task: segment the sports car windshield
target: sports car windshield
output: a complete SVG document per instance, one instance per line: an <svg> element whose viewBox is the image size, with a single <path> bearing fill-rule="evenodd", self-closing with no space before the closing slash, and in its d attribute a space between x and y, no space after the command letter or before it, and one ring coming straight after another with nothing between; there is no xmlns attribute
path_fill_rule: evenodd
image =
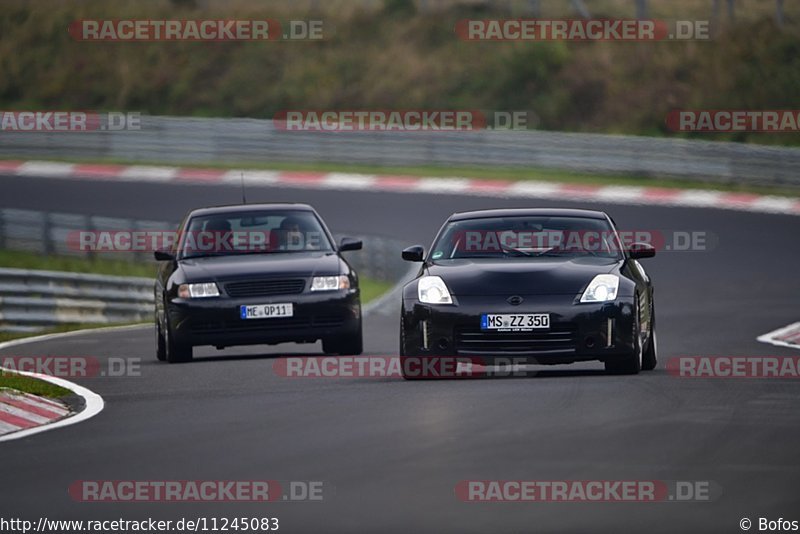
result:
<svg viewBox="0 0 800 534"><path fill-rule="evenodd" d="M189 222L180 242L180 254L183 259L199 257L256 254L291 253L313 251L333 251L332 243L313 212L290 210L260 211L215 214L193 217Z"/></svg>
<svg viewBox="0 0 800 534"><path fill-rule="evenodd" d="M468 258L525 258L582 257L621 258L621 247L616 234L607 221L600 219L572 217L515 216L473 219L451 222L440 234L431 252L430 259L437 260Z"/></svg>

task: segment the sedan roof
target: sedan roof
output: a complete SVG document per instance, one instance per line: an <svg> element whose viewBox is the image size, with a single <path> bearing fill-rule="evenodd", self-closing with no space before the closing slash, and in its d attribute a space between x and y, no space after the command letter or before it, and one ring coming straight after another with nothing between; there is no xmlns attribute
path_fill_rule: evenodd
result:
<svg viewBox="0 0 800 534"><path fill-rule="evenodd" d="M493 218L523 216L564 217L577 217L599 219L606 219L607 215L601 211L578 209L550 208L514 208L510 209L496 209L480 210L456 213L450 216L449 221L457 221L484 218Z"/></svg>
<svg viewBox="0 0 800 534"><path fill-rule="evenodd" d="M314 211L310 205L299 203L260 203L258 204L240 204L200 208L191 211L191 216L201 216L219 214L225 214L265 210L284 210L289 209L299 211Z"/></svg>

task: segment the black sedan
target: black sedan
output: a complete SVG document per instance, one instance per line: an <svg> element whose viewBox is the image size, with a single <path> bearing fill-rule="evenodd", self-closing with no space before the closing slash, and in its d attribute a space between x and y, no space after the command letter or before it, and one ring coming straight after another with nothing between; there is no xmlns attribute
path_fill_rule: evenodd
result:
<svg viewBox="0 0 800 534"><path fill-rule="evenodd" d="M400 333L400 356L424 359L461 358L487 365L559 364L590 360L603 360L607 371L617 373L638 373L641 369L652 370L657 364L653 284L638 260L656 255L650 243L623 244L611 218L603 212L571 209L504 209L455 213L441 227L427 255L421 245L406 248L401 255L407 261L423 262L417 277L403 288ZM402 366L405 378L419 378L418 371L406 365Z"/></svg>
<svg viewBox="0 0 800 534"><path fill-rule="evenodd" d="M237 345L322 342L323 352L333 354L360 354L362 350L362 317L357 275L340 252L362 249L361 241L344 237L337 246L329 230L313 208L302 204L256 204L206 208L190 211L181 225L173 248L155 252L156 259L161 261L155 285L155 320L158 359L176 363L191 360L193 346L209 345L221 348Z"/></svg>

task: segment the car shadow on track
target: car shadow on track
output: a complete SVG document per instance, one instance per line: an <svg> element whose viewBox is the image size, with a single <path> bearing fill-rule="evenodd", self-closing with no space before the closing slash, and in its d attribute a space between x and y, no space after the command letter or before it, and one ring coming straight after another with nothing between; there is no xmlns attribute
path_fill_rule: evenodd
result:
<svg viewBox="0 0 800 534"><path fill-rule="evenodd" d="M414 381L441 381L523 379L555 379L589 377L599 377L635 379L635 376L608 373L602 367L584 368L572 368L565 365L554 368L531 366L521 369L499 367L495 368L478 367L471 372L454 376L436 376L420 378ZM386 360L398 358L394 355L346 356L329 355L319 351L291 352L273 352L255 352L249 353L221 354L199 354L189 363L197 365L224 362L242 362L263 360L277 362L283 359L311 359L315 360L343 358L378 358ZM381 375L359 376L346 374L337 377L359 381L367 381L375 383L403 381L403 377L397 372ZM666 369L641 372L645 376L666 374Z"/></svg>

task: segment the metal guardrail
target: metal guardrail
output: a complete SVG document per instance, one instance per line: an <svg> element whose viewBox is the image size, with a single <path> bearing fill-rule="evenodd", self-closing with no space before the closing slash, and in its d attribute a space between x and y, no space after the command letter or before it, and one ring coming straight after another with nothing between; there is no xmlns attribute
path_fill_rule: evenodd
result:
<svg viewBox="0 0 800 534"><path fill-rule="evenodd" d="M2 268L0 272L0 331L34 332L50 326L69 323L96 324L109 324L144 321L153 315L153 279L60 272Z"/></svg>
<svg viewBox="0 0 800 534"><path fill-rule="evenodd" d="M0 331L32 332L54 325L68 323L107 324L149 320L152 314L153 290L154 278L138 278L0 268ZM152 264L154 277L156 265L151 252L86 252L68 244L68 237L78 230L157 230L168 231L178 226L174 223L12 209L0 209L0 249L27 251L44 255L98 257ZM400 259L400 250L408 244L386 237L347 234L364 242L364 250L346 253L346 258L361 276L383 281L395 282L407 275L408 265ZM343 235L334 235L338 241Z"/></svg>
<svg viewBox="0 0 800 534"><path fill-rule="evenodd" d="M81 251L75 245L75 233L82 231L171 231L179 225L174 222L155 221L105 217L90 215L55 213L15 209L0 209L0 249L24 251L46 255L77 256L89 259L96 258L152 263L155 274L155 263L151 252L103 252ZM347 259L361 275L384 281L396 281L404 275L407 267L400 258L400 250L409 244L387 237L347 233L347 235L364 241L364 250L345 253ZM333 234L338 241L345 234Z"/></svg>
<svg viewBox="0 0 800 534"><path fill-rule="evenodd" d="M139 262L152 260L152 253L138 252L100 252L82 251L71 245L70 237L76 232L100 230L109 231L138 231L142 230L159 231L177 228L177 223L96 216L79 214L55 213L8 208L0 210L0 249L5 249L30 252L44 255L79 256L89 259L96 258L119 259Z"/></svg>
<svg viewBox="0 0 800 534"><path fill-rule="evenodd" d="M523 167L650 176L669 176L708 181L800 186L800 149L746 144L632 136L526 131L495 130L460 132L289 132L276 128L271 120L194 118L142 116L141 130L117 132L101 131L79 133L1 132L0 156L22 158L61 157L202 164L217 163L325 162L395 166L433 165L438 166Z"/></svg>

